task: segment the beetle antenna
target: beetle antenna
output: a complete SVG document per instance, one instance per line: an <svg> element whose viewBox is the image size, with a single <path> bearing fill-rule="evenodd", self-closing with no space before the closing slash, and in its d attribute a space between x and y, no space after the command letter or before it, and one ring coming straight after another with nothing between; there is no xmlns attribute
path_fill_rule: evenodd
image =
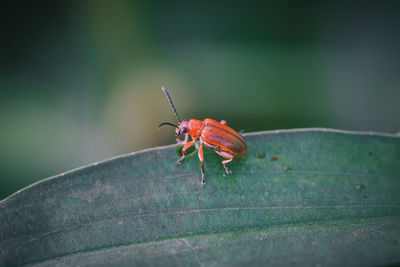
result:
<svg viewBox="0 0 400 267"><path fill-rule="evenodd" d="M161 87L162 91L165 93L172 108L177 118L179 123L181 123L181 121L177 112L172 101L170 96L167 91L164 87Z"/></svg>
<svg viewBox="0 0 400 267"><path fill-rule="evenodd" d="M157 127L159 128L165 125L167 125L177 128L178 126L174 124L168 122L164 122L162 123Z"/></svg>

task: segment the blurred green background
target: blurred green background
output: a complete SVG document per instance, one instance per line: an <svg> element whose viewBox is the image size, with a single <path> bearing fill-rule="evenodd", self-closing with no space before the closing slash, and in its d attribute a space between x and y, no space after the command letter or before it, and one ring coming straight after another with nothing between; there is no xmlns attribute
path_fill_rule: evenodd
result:
<svg viewBox="0 0 400 267"><path fill-rule="evenodd" d="M323 127L369 131L396 132L400 131L400 36L399 1L188 1L12 1L2 4L0 64L1 111L0 152L0 199L37 180L87 164L114 156L146 148L173 143L175 138L173 128L156 129L159 123L164 121L177 122L160 87L165 86L169 91L182 118L204 118L225 119L235 130L256 131L282 128Z"/></svg>

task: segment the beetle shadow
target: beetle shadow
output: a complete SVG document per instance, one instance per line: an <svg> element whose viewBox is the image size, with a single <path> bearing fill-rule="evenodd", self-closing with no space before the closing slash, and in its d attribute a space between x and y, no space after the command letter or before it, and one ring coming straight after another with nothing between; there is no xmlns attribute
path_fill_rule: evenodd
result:
<svg viewBox="0 0 400 267"><path fill-rule="evenodd" d="M188 158L196 154L198 149L197 150L197 146L193 145L193 146L189 148L186 152L186 157L184 158ZM176 153L179 159L183 154L182 153L183 144L182 146L182 144L178 144L176 148Z"/></svg>

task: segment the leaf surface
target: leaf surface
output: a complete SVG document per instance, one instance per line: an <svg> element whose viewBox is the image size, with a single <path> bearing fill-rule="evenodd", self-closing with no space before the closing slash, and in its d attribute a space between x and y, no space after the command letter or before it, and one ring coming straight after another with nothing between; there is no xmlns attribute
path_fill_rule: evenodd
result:
<svg viewBox="0 0 400 267"><path fill-rule="evenodd" d="M247 264L262 265L315 264L330 265L375 265L400 263L400 138L393 135L358 133L321 129L306 129L252 133L244 135L249 149L246 158L236 160L229 165L234 174L230 176L225 174L220 157L211 151L205 151L206 186L201 186L200 165L196 153L186 159L180 167L176 165L177 156L175 145L145 150L97 163L43 180L20 191L0 202L0 264L80 265L197 265L201 266Z"/></svg>

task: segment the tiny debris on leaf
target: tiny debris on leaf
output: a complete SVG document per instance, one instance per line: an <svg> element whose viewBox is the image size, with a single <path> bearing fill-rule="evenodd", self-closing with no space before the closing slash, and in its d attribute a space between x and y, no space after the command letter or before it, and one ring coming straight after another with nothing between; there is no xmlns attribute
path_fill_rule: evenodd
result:
<svg viewBox="0 0 400 267"><path fill-rule="evenodd" d="M265 158L265 153L258 153L257 156L257 158L261 158L259 159L264 158Z"/></svg>
<svg viewBox="0 0 400 267"><path fill-rule="evenodd" d="M365 189L365 186L362 184L360 184L356 186L356 189L359 191L361 191Z"/></svg>
<svg viewBox="0 0 400 267"><path fill-rule="evenodd" d="M289 171L293 169L287 166L285 166L284 169L285 171Z"/></svg>
<svg viewBox="0 0 400 267"><path fill-rule="evenodd" d="M269 159L272 161L274 161L278 159L278 156L275 155Z"/></svg>

